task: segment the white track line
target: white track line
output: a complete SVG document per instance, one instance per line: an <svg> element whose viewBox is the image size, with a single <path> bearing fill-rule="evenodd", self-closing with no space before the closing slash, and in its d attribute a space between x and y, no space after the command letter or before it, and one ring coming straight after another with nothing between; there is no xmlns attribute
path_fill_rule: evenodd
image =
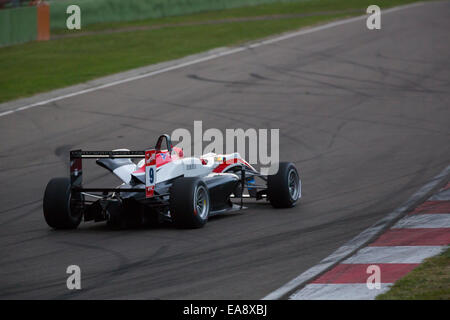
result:
<svg viewBox="0 0 450 320"><path fill-rule="evenodd" d="M6 111L0 113L0 117L12 114L21 111L44 105L53 102L88 93L118 85L137 80L157 75L163 73L183 68L189 66L221 57L226 56L265 45L272 44L281 41L300 36L331 28L349 23L366 19L366 15L356 17L334 22L320 26L294 32L266 40L220 52L202 58L198 58L184 63L178 64L155 71L126 78L87 89L77 91L72 93L59 96L53 98L30 104L14 109ZM382 11L382 14L385 14L417 6L424 5L420 2L418 3L396 7Z"/></svg>
<svg viewBox="0 0 450 320"><path fill-rule="evenodd" d="M352 283L350 284L309 284L304 288L290 297L290 300L373 300L378 295L387 291L392 284L390 283L381 283L381 289L368 289L366 283Z"/></svg>
<svg viewBox="0 0 450 320"><path fill-rule="evenodd" d="M446 246L397 246L375 247L364 247L354 255L342 262L342 264L379 264L383 263L400 264L418 264L427 258L437 255L443 251Z"/></svg>
<svg viewBox="0 0 450 320"><path fill-rule="evenodd" d="M443 191L442 191L435 195L433 195L430 199L429 197L429 201L450 201L450 189L448 189Z"/></svg>
<svg viewBox="0 0 450 320"><path fill-rule="evenodd" d="M411 229L422 228L450 228L450 214L442 214L439 213L435 214L418 214L410 215L402 219L396 223L393 227L394 229L401 228L407 228Z"/></svg>
<svg viewBox="0 0 450 320"><path fill-rule="evenodd" d="M280 299L297 289L306 284L353 254L358 250L368 244L386 229L395 221L404 215L420 202L425 200L427 195L435 188L446 180L450 172L450 165L432 179L418 191L409 198L404 204L370 227L352 239L329 256L324 259L318 264L312 267L279 288L265 296L262 300L269 300Z"/></svg>

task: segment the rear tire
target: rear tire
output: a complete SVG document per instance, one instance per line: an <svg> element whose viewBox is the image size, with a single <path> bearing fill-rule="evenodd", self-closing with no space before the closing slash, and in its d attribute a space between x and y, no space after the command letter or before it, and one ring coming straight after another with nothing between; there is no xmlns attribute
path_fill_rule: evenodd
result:
<svg viewBox="0 0 450 320"><path fill-rule="evenodd" d="M71 179L63 177L64 178L54 178L49 181L46 188L43 201L43 206L44 218L49 226L55 229L74 229L78 227L82 219L81 201L84 199L81 194L76 195L77 199L72 199L70 180Z"/></svg>
<svg viewBox="0 0 450 320"><path fill-rule="evenodd" d="M200 228L204 226L207 221L211 205L210 204L210 198L208 189L205 183L199 177L191 177L187 178L183 177L174 181L174 182L170 190L170 215L176 227L181 228Z"/></svg>
<svg viewBox="0 0 450 320"><path fill-rule="evenodd" d="M268 175L268 197L270 202L273 207L278 208L290 208L296 205L300 196L301 192L301 184L298 172L294 164L289 162L281 162L279 166L278 172L274 175Z"/></svg>

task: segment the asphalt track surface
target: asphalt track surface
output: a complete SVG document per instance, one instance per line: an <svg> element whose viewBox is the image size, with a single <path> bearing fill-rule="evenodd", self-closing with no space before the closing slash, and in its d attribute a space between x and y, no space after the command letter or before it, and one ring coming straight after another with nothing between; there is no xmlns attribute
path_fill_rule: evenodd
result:
<svg viewBox="0 0 450 320"><path fill-rule="evenodd" d="M120 298L173 299L259 299L317 263L350 239L397 207L431 178L448 165L450 158L450 2L437 2L393 12L382 17L382 30L368 31L363 20L308 34L139 80L81 95L9 115L0 118L0 198L0 298L115 299ZM86 223L73 231L53 231L44 222L41 206L45 186L50 177L67 175L69 149L107 149L122 147L141 150L152 145L159 134L179 128L192 129L194 120L203 120L203 128L279 128L281 159L295 162L300 169L303 185L303 200L295 209L275 210L265 203L252 203L249 209L240 213L213 219L201 230L178 230L170 227L117 231L110 230L103 224ZM82 291L69 291L66 287L66 267L72 264L80 265L82 272ZM91 180L103 181L108 173L99 167Z"/></svg>

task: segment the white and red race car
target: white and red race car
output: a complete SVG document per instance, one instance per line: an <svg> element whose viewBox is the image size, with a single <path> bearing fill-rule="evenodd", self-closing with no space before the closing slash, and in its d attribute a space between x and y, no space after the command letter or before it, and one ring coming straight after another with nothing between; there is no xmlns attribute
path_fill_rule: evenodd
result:
<svg viewBox="0 0 450 320"><path fill-rule="evenodd" d="M106 221L112 227L121 228L168 221L181 228L198 228L204 226L210 216L243 209L243 198L267 199L275 208L287 208L295 206L301 196L301 182L298 171L293 163L281 162L277 173L273 175L263 175L258 172L237 153L222 155L212 153L206 154L199 158L191 157L184 157L181 149L172 146L169 135L161 135L158 140L155 149L144 151L131 151L124 149L109 151L90 151L74 150L70 152L70 177L54 178L49 181L44 194L43 207L44 216L48 225L55 229L70 229L77 228L81 221ZM82 159L95 159L97 164L105 168L122 180L122 184L113 188L84 188L82 181ZM240 204L232 203L231 198L240 198ZM168 149L161 150L164 140ZM137 158L142 158L137 164L132 160Z"/></svg>

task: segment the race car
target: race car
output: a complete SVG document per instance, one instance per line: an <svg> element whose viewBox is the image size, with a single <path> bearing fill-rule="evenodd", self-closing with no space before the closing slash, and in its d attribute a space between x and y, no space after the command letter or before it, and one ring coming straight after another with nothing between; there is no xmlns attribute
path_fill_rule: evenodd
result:
<svg viewBox="0 0 450 320"><path fill-rule="evenodd" d="M143 151L131 151L127 149L119 149L111 151L90 151L74 150L70 151L70 177L52 178L47 185L43 201L43 212L47 224L54 229L76 229L82 221L106 221L109 226L119 229L148 224L171 223L180 228L202 228L210 216L243 209L243 198L266 199L274 208L289 208L295 206L301 197L301 182L298 171L294 164L289 162L281 162L275 175L262 175L237 153L222 155L209 153L199 157L184 157L182 149L173 146L169 135L160 135L154 149ZM83 188L82 159L95 159L98 165L108 170L123 182L119 186L112 188ZM165 141L167 149L161 148ZM132 159L141 159L137 164ZM240 199L237 203L231 199Z"/></svg>

